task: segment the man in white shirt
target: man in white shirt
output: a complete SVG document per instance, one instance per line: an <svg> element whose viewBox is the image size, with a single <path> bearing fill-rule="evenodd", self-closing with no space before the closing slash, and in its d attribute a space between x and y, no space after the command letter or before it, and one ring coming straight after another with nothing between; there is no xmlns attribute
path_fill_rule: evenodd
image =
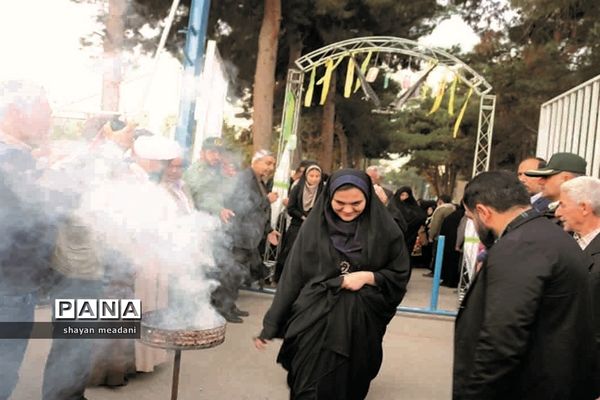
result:
<svg viewBox="0 0 600 400"><path fill-rule="evenodd" d="M590 281L592 289L593 303L595 307L594 314L595 319L594 323L597 348L597 365L600 365L600 179L589 177L577 177L561 185L559 205L555 215L562 221L565 230L575 232L574 237L582 249L594 261L590 268ZM600 398L600 372L596 378L597 386L596 397Z"/></svg>

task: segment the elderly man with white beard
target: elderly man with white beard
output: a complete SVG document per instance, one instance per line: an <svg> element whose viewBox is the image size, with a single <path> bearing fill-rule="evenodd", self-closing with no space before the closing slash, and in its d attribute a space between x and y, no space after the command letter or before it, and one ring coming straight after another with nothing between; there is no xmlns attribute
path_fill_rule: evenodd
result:
<svg viewBox="0 0 600 400"><path fill-rule="evenodd" d="M565 231L574 232L574 237L581 248L593 261L589 268L594 310L594 322L596 341L597 367L600 368L600 180L592 177L578 177L561 185L559 204L555 215L562 221ZM597 389L596 396L600 398L600 370L597 376Z"/></svg>

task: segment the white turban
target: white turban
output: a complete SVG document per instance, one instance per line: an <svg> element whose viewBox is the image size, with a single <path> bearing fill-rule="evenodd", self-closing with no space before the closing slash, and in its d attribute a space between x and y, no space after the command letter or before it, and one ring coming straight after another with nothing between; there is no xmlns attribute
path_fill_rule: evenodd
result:
<svg viewBox="0 0 600 400"><path fill-rule="evenodd" d="M251 162L253 163L256 161L266 157L274 157L273 153L271 151L263 149L264 150L259 150L255 152L252 158Z"/></svg>
<svg viewBox="0 0 600 400"><path fill-rule="evenodd" d="M134 154L143 159L158 160L171 160L182 156L182 152L180 146L176 141L157 135L152 135L150 136L141 136L135 140L133 147Z"/></svg>

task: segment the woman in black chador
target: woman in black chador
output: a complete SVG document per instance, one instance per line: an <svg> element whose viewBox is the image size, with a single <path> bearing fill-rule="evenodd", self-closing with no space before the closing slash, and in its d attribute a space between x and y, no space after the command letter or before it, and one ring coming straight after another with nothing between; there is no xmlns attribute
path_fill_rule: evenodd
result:
<svg viewBox="0 0 600 400"><path fill-rule="evenodd" d="M387 206L389 210L396 220L401 215L406 222L405 241L409 253L412 252L415 245L420 227L425 223L427 216L425 212L421 209L413 195L412 189L406 185L397 190Z"/></svg>
<svg viewBox="0 0 600 400"><path fill-rule="evenodd" d="M299 232L300 228L313 208L323 188L322 173L321 169L317 164L313 163L308 165L299 181L291 190L289 196L289 202L287 208L287 212L291 219L291 223L284 236L281 250L278 256L274 278L275 282L279 281L286 260Z"/></svg>
<svg viewBox="0 0 600 400"><path fill-rule="evenodd" d="M360 400L366 397L371 380L377 376L382 360L382 339L387 327L405 293L409 272L409 259L401 231L383 204L376 200L370 178L363 171L343 170L331 175L326 189L302 227L286 263L274 301L264 319L263 330L255 341L256 348L263 349L269 339L278 338L284 339L277 361L288 371L288 383L292 400Z"/></svg>

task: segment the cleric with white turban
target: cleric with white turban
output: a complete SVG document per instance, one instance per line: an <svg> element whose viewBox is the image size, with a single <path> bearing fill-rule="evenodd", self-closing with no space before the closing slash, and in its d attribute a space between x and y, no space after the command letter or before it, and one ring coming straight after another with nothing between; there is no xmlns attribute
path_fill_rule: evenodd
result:
<svg viewBox="0 0 600 400"><path fill-rule="evenodd" d="M132 169L137 175L144 176L155 182L160 182L162 176L170 160L181 157L182 153L181 148L176 141L157 135L150 135L148 136L141 136L135 140L133 147L133 158L136 164L132 164Z"/></svg>

